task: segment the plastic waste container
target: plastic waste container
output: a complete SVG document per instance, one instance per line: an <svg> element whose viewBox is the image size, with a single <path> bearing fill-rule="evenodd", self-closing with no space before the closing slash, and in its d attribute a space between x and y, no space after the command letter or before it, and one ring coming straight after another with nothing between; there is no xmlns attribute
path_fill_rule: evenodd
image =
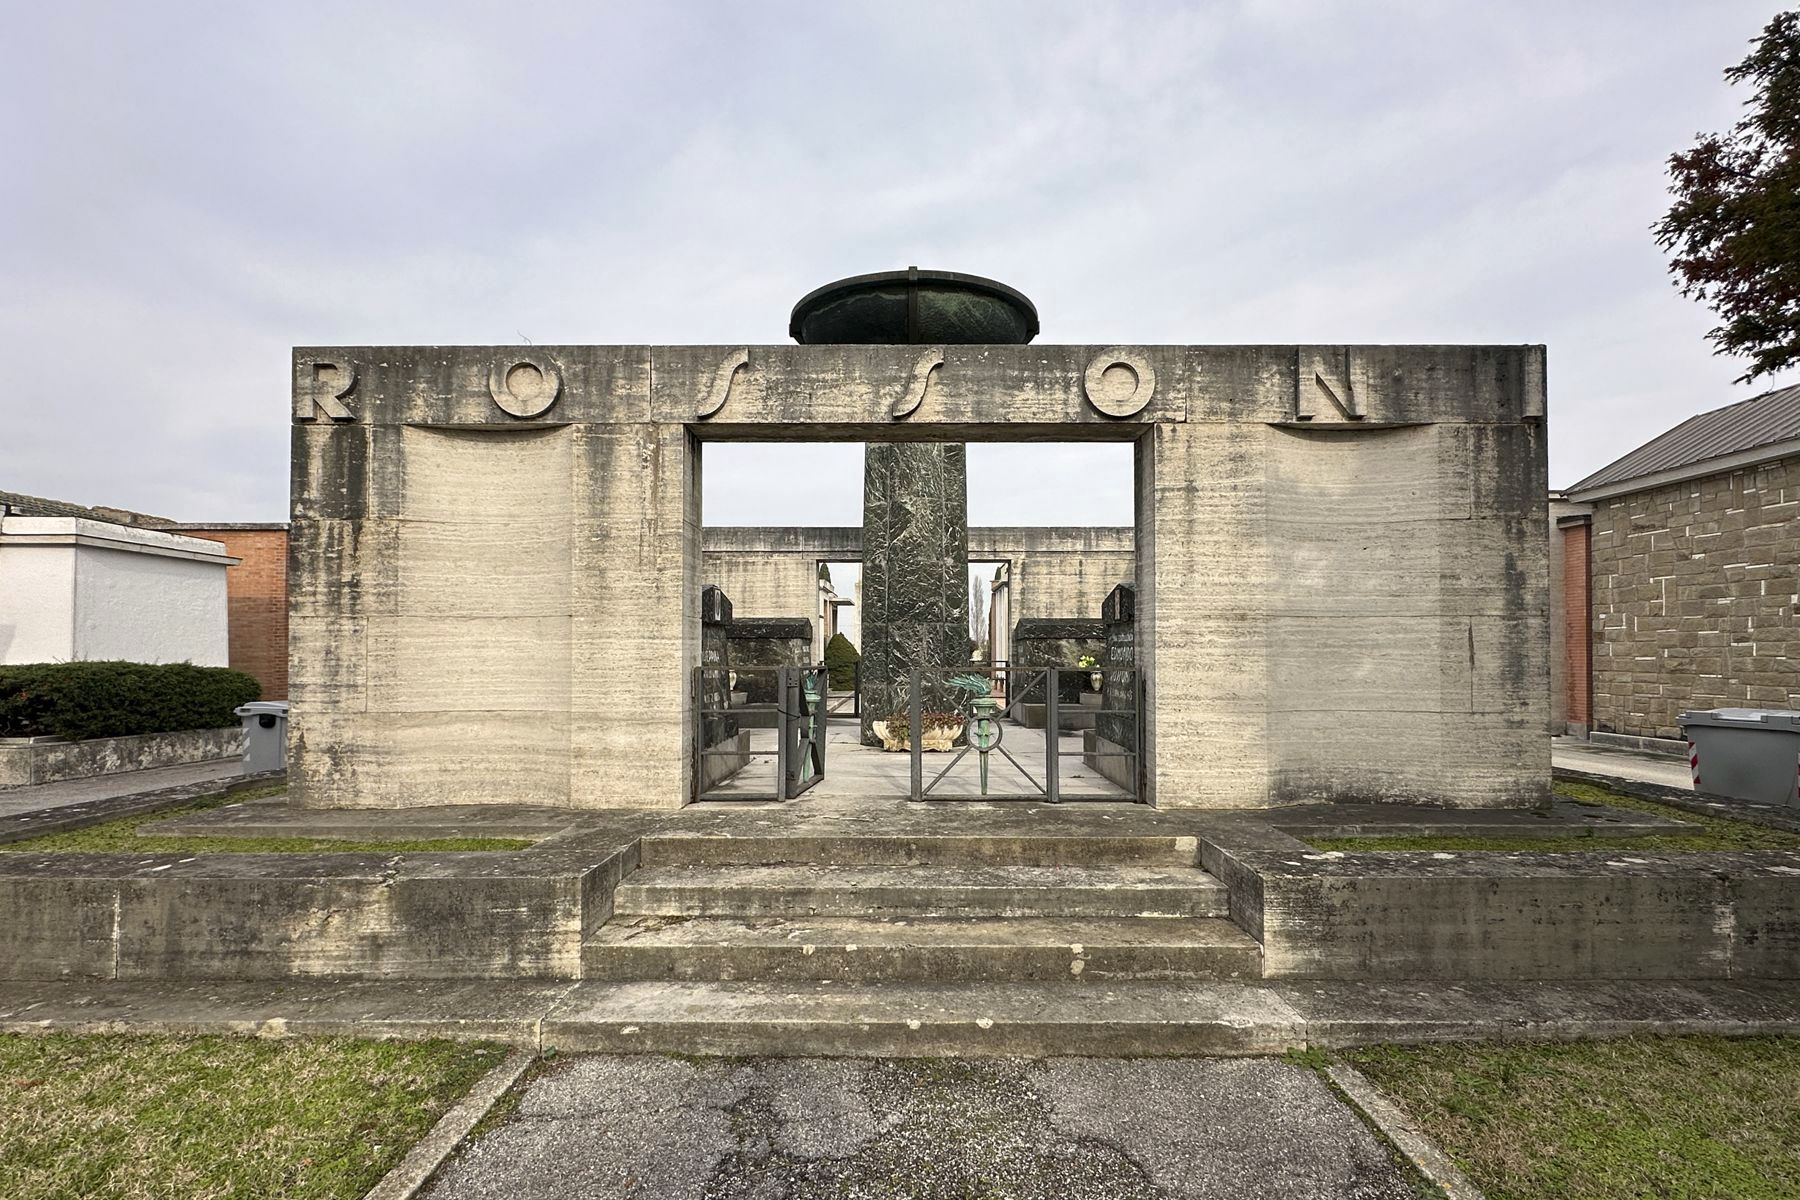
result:
<svg viewBox="0 0 1800 1200"><path fill-rule="evenodd" d="M1722 708L1681 713L1678 721L1689 744L1696 792L1767 805L1800 807L1800 711Z"/></svg>
<svg viewBox="0 0 1800 1200"><path fill-rule="evenodd" d="M233 710L239 716L244 730L244 774L253 774L284 769L289 705L287 701L255 701Z"/></svg>

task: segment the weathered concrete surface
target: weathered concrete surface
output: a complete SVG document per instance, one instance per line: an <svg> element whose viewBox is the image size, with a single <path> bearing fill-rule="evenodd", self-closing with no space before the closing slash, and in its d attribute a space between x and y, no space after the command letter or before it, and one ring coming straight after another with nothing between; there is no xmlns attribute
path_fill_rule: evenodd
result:
<svg viewBox="0 0 1800 1200"><path fill-rule="evenodd" d="M923 711L953 710L956 702L946 678L970 664L966 450L962 445L894 444L865 445L863 523L866 542L862 579L861 738L863 745L882 745L872 726L909 708L913 673L922 673L920 703Z"/></svg>
<svg viewBox="0 0 1800 1200"><path fill-rule="evenodd" d="M206 797L279 783L285 779L285 772L268 772L245 776L240 761L166 768L17 789L0 796L0 843L18 842L46 834L86 827L115 819L177 807Z"/></svg>
<svg viewBox="0 0 1800 1200"><path fill-rule="evenodd" d="M887 867L814 864L803 866L670 867L643 869L623 880L615 895L615 911L646 916L774 916L809 914L823 916L1133 917L1208 917L1225 915L1225 890L1208 874L1192 867L1064 866Z"/></svg>
<svg viewBox="0 0 1800 1200"><path fill-rule="evenodd" d="M827 981L872 983L1139 980L1185 980L1260 977L1260 946L1229 921L1218 918L895 918L829 917L697 918L618 915L585 943L584 980L690 980Z"/></svg>
<svg viewBox="0 0 1800 1200"><path fill-rule="evenodd" d="M566 1050L603 1045L622 1052L880 1055L1276 1053L1289 1048L1451 1040L1542 1040L1663 1034L1800 1035L1800 991L1786 980L1449 983L1433 980L1364 983L1326 980L1111 984L1099 987L975 984L873 989L864 986L725 983L607 983L518 980L290 981L253 982L0 981L0 1033L144 1033L481 1039Z"/></svg>
<svg viewBox="0 0 1800 1200"><path fill-rule="evenodd" d="M495 805L451 805L400 810L376 809L305 809L294 806L284 794L235 802L197 813L151 822L139 828L142 835L242 838L286 838L369 840L428 840L452 838L511 838L540 839L568 830L579 815L564 808ZM614 823L587 821L581 827L598 831L618 828Z"/></svg>
<svg viewBox="0 0 1800 1200"><path fill-rule="evenodd" d="M243 737L241 726L217 729L156 733L126 737L89 739L76 742L28 739L0 739L0 798L5 790L179 765L208 764L242 757Z"/></svg>
<svg viewBox="0 0 1800 1200"><path fill-rule="evenodd" d="M588 807L677 807L691 794L692 668L699 660L699 466L703 440L771 438L945 442L1006 438L1132 441L1138 449L1139 665L1146 678L1150 798L1164 807L1257 808L1329 798L1523 808L1548 793L1544 358L1541 347L769 347L369 347L296 351L291 621L291 767L302 804L345 807L484 801ZM631 663L634 703L620 708L610 670Z"/></svg>
<svg viewBox="0 0 1800 1200"><path fill-rule="evenodd" d="M469 1145L426 1193L437 1200L643 1194L669 1198L1005 1195L1020 1200L1222 1200L1226 1198L1406 1200L1416 1194L1388 1147L1310 1071L1270 1060L851 1061L822 1059L706 1063L642 1057L590 1057L555 1066L527 1084L515 1116Z"/></svg>
<svg viewBox="0 0 1800 1200"><path fill-rule="evenodd" d="M396 835L549 835L531 852L469 855L125 855L11 854L0 857L0 887L9 921L0 925L0 976L211 977L344 974L377 977L576 976L585 944L611 915L788 919L957 917L1132 918L1151 912L1183 917L1225 916L1262 944L1271 975L1335 978L1543 979L1800 977L1800 853L1651 854L1615 849L1585 854L1323 854L1268 823L1266 814L1155 810L1135 804L732 808L608 814L508 808L409 812L305 810L257 800L181 821L188 832L366 837L392 814ZM1421 812L1364 805L1343 817L1301 809L1295 817L1335 831L1509 832L1541 823L1528 813ZM1587 812L1570 806L1546 819L1565 828L1593 828Z"/></svg>
<svg viewBox="0 0 1800 1200"><path fill-rule="evenodd" d="M968 561L1008 563L1012 616L1028 618L1097 613L1111 587L1134 578L1136 559L1132 527L1034 526L970 526ZM711 526L703 532L703 579L721 587L748 611L774 613L814 613L818 605L817 567L820 562L862 562L864 545L860 526L755 527L749 526Z"/></svg>
<svg viewBox="0 0 1800 1200"><path fill-rule="evenodd" d="M1578 979L1800 977L1800 852L1673 854L1615 850L1582 854L1254 853L1239 856L1257 878L1259 925L1267 975L1341 978Z"/></svg>
<svg viewBox="0 0 1800 1200"><path fill-rule="evenodd" d="M1590 835L1607 837L1694 832L1699 826L1639 810L1581 803L1557 796L1545 810L1456 810L1351 803L1298 806L1268 813L1268 824L1301 838L1405 837L1428 836L1526 838L1549 838Z"/></svg>
<svg viewBox="0 0 1800 1200"><path fill-rule="evenodd" d="M1696 793L1688 786L1674 786L1558 766L1554 771L1556 780L1595 784L1620 793L1700 815L1723 817L1791 832L1800 832L1800 812L1788 805L1777 806L1714 797L1706 793Z"/></svg>
<svg viewBox="0 0 1800 1200"><path fill-rule="evenodd" d="M635 846L609 854L245 854L181 855L11 854L0 856L0 908L13 918L0 926L0 978L246 979L318 976L376 978L578 978L582 940L611 914L611 886L635 861Z"/></svg>

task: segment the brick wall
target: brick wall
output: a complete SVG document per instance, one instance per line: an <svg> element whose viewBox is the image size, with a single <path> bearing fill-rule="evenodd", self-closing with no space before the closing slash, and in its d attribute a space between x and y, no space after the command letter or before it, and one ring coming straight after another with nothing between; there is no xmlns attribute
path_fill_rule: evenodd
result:
<svg viewBox="0 0 1800 1200"><path fill-rule="evenodd" d="M259 528L184 525L179 528L182 534L222 542L228 554L243 560L227 570L229 666L255 676L262 685L263 699L287 699L288 648L287 587L287 533L285 527Z"/></svg>
<svg viewBox="0 0 1800 1200"><path fill-rule="evenodd" d="M1800 456L1777 462L1594 502L1592 533L1593 715L1595 729L1642 736L1678 737L1677 716L1682 710L1726 705L1800 709L1800 622L1796 618L1800 565Z"/></svg>
<svg viewBox="0 0 1800 1200"><path fill-rule="evenodd" d="M1591 525L1588 521L1572 521L1560 526L1561 572L1561 603L1559 615L1562 635L1559 648L1562 656L1560 677L1563 685L1562 707L1566 726L1588 728L1592 723L1591 671L1589 630L1591 623L1590 553Z"/></svg>

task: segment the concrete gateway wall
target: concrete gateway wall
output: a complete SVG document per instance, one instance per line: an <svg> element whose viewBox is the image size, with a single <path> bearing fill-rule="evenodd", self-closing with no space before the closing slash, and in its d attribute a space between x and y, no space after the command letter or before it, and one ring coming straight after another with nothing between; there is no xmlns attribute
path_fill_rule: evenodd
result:
<svg viewBox="0 0 1800 1200"><path fill-rule="evenodd" d="M290 602L293 795L308 805L409 805L480 802L674 808L690 795L693 725L690 673L699 660L702 551L698 505L703 443L710 440L1125 440L1137 447L1138 662L1145 679L1149 798L1161 806L1260 807L1334 796L1466 806L1522 805L1546 796L1549 778L1543 349L1535 347L1161 347L963 346L573 347L305 348L294 354L294 472Z"/></svg>
<svg viewBox="0 0 1800 1200"><path fill-rule="evenodd" d="M1134 579L1136 562L1131 527L970 527L969 561L1004 561L1011 565L1012 615L1016 618L1098 616L1101 604L1114 586ZM703 533L703 578L719 586L748 612L817 614L817 563L862 560L862 530L857 527L708 527Z"/></svg>

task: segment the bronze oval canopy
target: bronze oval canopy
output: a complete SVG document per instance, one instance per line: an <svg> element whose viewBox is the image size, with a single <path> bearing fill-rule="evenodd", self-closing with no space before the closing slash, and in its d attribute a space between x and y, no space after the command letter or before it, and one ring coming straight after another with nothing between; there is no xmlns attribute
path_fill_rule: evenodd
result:
<svg viewBox="0 0 1800 1200"><path fill-rule="evenodd" d="M790 320L789 335L802 344L1027 344L1039 333L1039 322L1033 303L1019 291L991 279L950 272L910 269L843 278L812 291L795 305Z"/></svg>

